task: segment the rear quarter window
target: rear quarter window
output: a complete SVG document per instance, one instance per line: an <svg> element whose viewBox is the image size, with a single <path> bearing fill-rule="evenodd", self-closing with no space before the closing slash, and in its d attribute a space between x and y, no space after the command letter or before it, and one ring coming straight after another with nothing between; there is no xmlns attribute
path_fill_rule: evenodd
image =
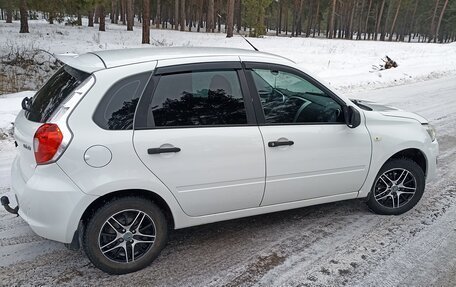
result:
<svg viewBox="0 0 456 287"><path fill-rule="evenodd" d="M66 65L58 70L35 95L32 99L28 109L25 115L28 120L41 123L45 123L57 109L67 98L75 88L76 88L86 79L91 75L89 74Z"/></svg>
<svg viewBox="0 0 456 287"><path fill-rule="evenodd" d="M134 115L139 99L142 94L151 74L150 72L146 72L124 78L117 82L109 88L97 107L93 117L94 122L103 129L110 130L131 130L133 126Z"/></svg>

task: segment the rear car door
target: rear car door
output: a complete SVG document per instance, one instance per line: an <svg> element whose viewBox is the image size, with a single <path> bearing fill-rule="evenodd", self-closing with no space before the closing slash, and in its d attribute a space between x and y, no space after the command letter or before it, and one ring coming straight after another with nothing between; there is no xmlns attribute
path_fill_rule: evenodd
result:
<svg viewBox="0 0 456 287"><path fill-rule="evenodd" d="M191 216L199 216L259 206L264 193L265 171L265 161L262 137L254 119L253 108L240 62L216 62L170 66L158 68L139 104L136 114L133 140L136 151L144 165L168 187L177 199L185 213Z"/></svg>
<svg viewBox="0 0 456 287"><path fill-rule="evenodd" d="M354 195L360 189L367 175L370 161L371 145L369 134L364 124L352 129L345 124L342 107L345 103L323 86L302 72L296 69L280 65L246 62L246 74L251 84L252 94L256 92L255 100L258 119L265 146L267 172L265 194L262 205L266 205L325 197Z"/></svg>

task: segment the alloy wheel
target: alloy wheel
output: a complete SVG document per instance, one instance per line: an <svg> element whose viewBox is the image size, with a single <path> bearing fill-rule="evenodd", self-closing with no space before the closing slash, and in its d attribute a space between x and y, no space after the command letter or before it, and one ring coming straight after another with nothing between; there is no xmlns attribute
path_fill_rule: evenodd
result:
<svg viewBox="0 0 456 287"><path fill-rule="evenodd" d="M413 174L409 171L405 169L401 168L395 168L387 171L382 174L378 178L374 186L374 197L377 202L381 205L388 208L399 208L405 205L412 199L415 194L417 187L417 183L415 178Z"/></svg>
<svg viewBox="0 0 456 287"><path fill-rule="evenodd" d="M103 224L98 237L98 246L102 254L107 258L115 262L124 263L134 262L147 253L154 244L156 236L156 229L155 224L151 217L142 211L134 209L127 209L119 212L108 218Z"/></svg>

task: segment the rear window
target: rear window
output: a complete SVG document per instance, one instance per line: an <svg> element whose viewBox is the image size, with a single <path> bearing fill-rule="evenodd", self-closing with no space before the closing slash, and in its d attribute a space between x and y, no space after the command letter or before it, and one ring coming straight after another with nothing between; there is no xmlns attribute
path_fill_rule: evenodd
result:
<svg viewBox="0 0 456 287"><path fill-rule="evenodd" d="M75 69L69 66L65 65L57 71L35 95L32 99L28 111L26 111L26 118L31 121L45 123L62 103L71 93L76 88L86 79L88 78L90 74Z"/></svg>

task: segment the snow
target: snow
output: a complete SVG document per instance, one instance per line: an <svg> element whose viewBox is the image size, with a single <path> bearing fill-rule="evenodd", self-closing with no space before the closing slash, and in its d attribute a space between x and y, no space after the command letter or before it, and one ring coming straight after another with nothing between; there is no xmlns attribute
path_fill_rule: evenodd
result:
<svg viewBox="0 0 456 287"><path fill-rule="evenodd" d="M262 38L248 38L260 51L272 53L287 57L344 92L348 92L392 86L447 76L456 75L456 43L445 44L335 40L307 38L297 38L266 36ZM140 24L136 23L133 32L127 32L125 26L107 23L106 32L99 32L97 28L69 26L58 24L51 25L43 20L30 21L30 34L18 34L19 25L17 21L12 24L0 23L0 38L5 39L0 46L0 55L4 55L13 47L27 47L44 50L55 54L68 53L74 53L78 54L96 50L113 49L118 49L130 47L150 47L141 43L141 33ZM252 49L238 34L231 38L226 38L224 33L201 33L151 29L151 46L201 46L230 47ZM380 72L372 72L372 65L382 64L381 60L386 54L399 64L398 68ZM86 25L85 18L82 24Z"/></svg>
<svg viewBox="0 0 456 287"><path fill-rule="evenodd" d="M24 97L29 97L33 96L35 92L31 91L26 91L13 94L0 95L0 133L5 133L10 130L17 114L21 109L21 103ZM0 148L1 150L1 145Z"/></svg>
<svg viewBox="0 0 456 287"><path fill-rule="evenodd" d="M136 273L122 276L109 276L94 268L82 252L70 252L60 244L36 236L22 219L0 209L0 284L9 285L143 285L152 278L156 286L251 286L342 286L398 286L447 286L453 284L456 267L454 256L456 249L455 215L456 211L456 45L315 39L266 37L249 40L262 51L270 52L290 58L353 98L377 101L420 114L428 119L436 127L441 151L437 181L428 185L424 196L416 208L402 216L380 216L370 213L361 201L348 201L219 223L171 232L169 245L151 266ZM139 44L142 39L138 25L133 32L126 32L124 26L107 24L107 32L98 32L93 28L50 25L42 21L30 21L30 35L18 34L18 21L11 25L0 22L0 56L8 52L8 45L39 48L54 53L82 53L94 50L148 46ZM214 46L250 48L239 35L227 40L223 34L192 33L153 29L151 35L156 46ZM21 98L34 95L32 90L20 93L0 95L0 137L11 133L11 123L20 109ZM0 194L9 192L11 163L15 154L12 137L0 140ZM399 63L399 68L380 72L370 72L372 64L380 64L380 57L389 56Z"/></svg>

